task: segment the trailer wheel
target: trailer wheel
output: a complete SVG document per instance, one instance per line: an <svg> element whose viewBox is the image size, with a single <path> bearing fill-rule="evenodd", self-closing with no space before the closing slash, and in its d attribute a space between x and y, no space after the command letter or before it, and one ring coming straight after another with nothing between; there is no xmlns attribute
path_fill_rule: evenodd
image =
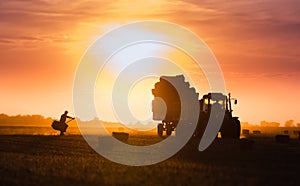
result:
<svg viewBox="0 0 300 186"><path fill-rule="evenodd" d="M166 132L167 136L170 136L172 133L172 128L170 124L167 124L166 128Z"/></svg>
<svg viewBox="0 0 300 186"><path fill-rule="evenodd" d="M163 124L159 123L161 124L158 124L157 129L157 131L159 136L163 136Z"/></svg>

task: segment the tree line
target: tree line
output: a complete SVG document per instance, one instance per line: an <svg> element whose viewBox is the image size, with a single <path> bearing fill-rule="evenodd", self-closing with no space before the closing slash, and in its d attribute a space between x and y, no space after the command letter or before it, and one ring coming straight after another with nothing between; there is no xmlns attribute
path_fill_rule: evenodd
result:
<svg viewBox="0 0 300 186"><path fill-rule="evenodd" d="M31 125L38 126L45 125L50 126L53 120L53 119L49 117L45 118L44 116L40 115L19 115L11 116L4 114L0 114L0 125L17 126L28 125L26 126Z"/></svg>
<svg viewBox="0 0 300 186"><path fill-rule="evenodd" d="M245 127L255 127L253 126L258 127L279 127L282 125L278 122L273 122L265 121L261 121L260 124L251 124L247 122L241 122L242 126ZM283 127L300 127L300 123L295 123L294 120L290 119L291 120L287 120L284 124Z"/></svg>

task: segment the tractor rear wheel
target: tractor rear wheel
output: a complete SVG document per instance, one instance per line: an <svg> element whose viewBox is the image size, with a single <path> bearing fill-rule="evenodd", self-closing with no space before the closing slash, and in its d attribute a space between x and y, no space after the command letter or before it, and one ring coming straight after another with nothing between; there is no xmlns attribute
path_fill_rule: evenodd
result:
<svg viewBox="0 0 300 186"><path fill-rule="evenodd" d="M236 119L237 120L232 121L234 122L235 134L235 138L240 139L241 128L240 121Z"/></svg>

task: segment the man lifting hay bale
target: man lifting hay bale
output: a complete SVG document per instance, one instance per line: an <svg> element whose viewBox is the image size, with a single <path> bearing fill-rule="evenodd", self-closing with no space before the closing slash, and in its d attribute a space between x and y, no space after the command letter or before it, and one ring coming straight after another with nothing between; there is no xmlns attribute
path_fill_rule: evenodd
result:
<svg viewBox="0 0 300 186"><path fill-rule="evenodd" d="M60 120L61 121L54 120L52 124L52 128L56 130L59 130L60 131L60 135L64 135L64 132L66 132L66 129L69 127L67 126L69 125L65 124L75 119L74 117L71 117L67 115L68 113L68 111L65 111L64 114L61 115ZM70 120L67 122L66 122L67 118L68 118L72 119Z"/></svg>

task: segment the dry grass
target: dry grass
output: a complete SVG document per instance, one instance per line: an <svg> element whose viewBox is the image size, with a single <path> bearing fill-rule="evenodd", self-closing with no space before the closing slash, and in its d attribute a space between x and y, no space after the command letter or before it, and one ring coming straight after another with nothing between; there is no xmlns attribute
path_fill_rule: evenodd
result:
<svg viewBox="0 0 300 186"><path fill-rule="evenodd" d="M300 148L300 143L295 140L288 144L277 144L271 139L255 139L254 149L247 151L242 151L234 145L229 145L219 141L206 151L201 153L193 152L187 148L173 157L161 163L149 166L139 167L133 167L117 164L109 161L99 155L91 149L81 136L77 135L61 136L8 135L0 135L0 185L275 185L295 185L298 183ZM129 143L140 145L157 142L162 140L155 136L129 136Z"/></svg>

